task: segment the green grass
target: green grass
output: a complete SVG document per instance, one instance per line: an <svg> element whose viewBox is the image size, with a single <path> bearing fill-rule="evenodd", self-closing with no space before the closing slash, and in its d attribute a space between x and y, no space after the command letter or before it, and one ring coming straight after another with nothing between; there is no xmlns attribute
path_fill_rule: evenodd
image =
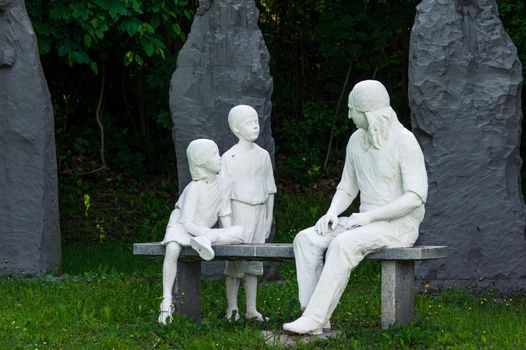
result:
<svg viewBox="0 0 526 350"><path fill-rule="evenodd" d="M96 207L103 199L93 194L91 211L86 217L82 203L69 209L69 238L81 233L97 237L96 225L92 225L94 231L74 231L78 222L72 219L83 217L87 225L90 215L107 223L107 229L118 233L118 222L132 216L141 229L136 238L130 229L122 245L116 237L106 239L102 244L80 244L66 243L63 252L63 277L45 276L35 278L14 277L0 280L0 349L258 349L267 347L260 335L261 330L279 331L283 323L294 319L300 315L293 263L282 263L282 281L261 281L258 296L259 309L271 320L264 325L246 321L228 322L223 317L226 305L223 280L203 279L202 323L196 324L184 318L177 317L170 325L163 327L156 324L161 292L161 261L132 256L130 241L151 240L146 237L143 213L151 216L154 211L160 218L171 209L166 203L168 195L154 195L146 190L144 194L132 190L125 207L132 210L129 214L112 212L110 216L120 218L112 221L104 215L109 207ZM364 262L353 273L346 291L332 319L333 327L342 331L336 338L307 345L297 344L298 349L315 349L526 349L526 295L501 298L489 290L479 295L472 294L466 290L454 288L435 295L425 294L416 297L414 322L407 326L386 331L380 330L380 270L378 262ZM328 199L307 193L303 195L282 195L277 198L277 241L289 242L298 230L314 222L328 205ZM142 199L145 204L144 208L133 203ZM241 308L243 311L243 293L240 293ZM96 194L95 187L89 187L90 193ZM75 195L80 198L83 190ZM151 225L158 225L152 220Z"/></svg>
<svg viewBox="0 0 526 350"><path fill-rule="evenodd" d="M231 323L223 319L225 304L223 280L204 280L203 323L197 325L183 318L176 318L172 324L162 328L155 323L159 304L161 261L132 256L130 249L71 245L64 248L64 273L62 277L45 276L32 279L21 277L0 280L0 349L92 349L132 349L155 348L202 349L261 348L266 347L259 334L263 329L279 330L283 322L292 320L299 315L293 263L282 264L283 281L261 281L258 298L261 311L271 319L266 325L243 321ZM378 263L366 262L354 272L348 287L333 317L333 327L342 330L338 338L298 347L303 348L340 348L391 349L395 348L512 349L526 349L526 296L498 299L489 292L481 295L474 295L462 289L450 289L438 295L417 295L415 321L408 326L386 331L379 329L380 309L380 272Z"/></svg>

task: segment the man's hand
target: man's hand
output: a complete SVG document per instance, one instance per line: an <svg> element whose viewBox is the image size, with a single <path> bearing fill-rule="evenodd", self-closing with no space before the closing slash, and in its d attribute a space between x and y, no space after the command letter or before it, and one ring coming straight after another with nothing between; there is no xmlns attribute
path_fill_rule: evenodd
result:
<svg viewBox="0 0 526 350"><path fill-rule="evenodd" d="M321 235L325 235L328 231L330 226L332 230L336 229L336 228L338 224L338 216L332 212L328 212L318 220L315 226L315 229L317 233Z"/></svg>
<svg viewBox="0 0 526 350"><path fill-rule="evenodd" d="M347 220L344 225L346 229L350 229L362 226L364 226L373 222L373 218L369 213L365 212L363 213L353 213Z"/></svg>

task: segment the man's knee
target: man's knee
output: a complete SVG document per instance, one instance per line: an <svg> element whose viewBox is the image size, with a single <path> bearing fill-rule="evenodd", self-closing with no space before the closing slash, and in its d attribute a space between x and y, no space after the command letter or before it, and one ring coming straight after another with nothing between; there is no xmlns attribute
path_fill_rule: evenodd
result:
<svg viewBox="0 0 526 350"><path fill-rule="evenodd" d="M308 228L299 232L295 237L293 241L293 245L295 248L307 245L311 246L315 244L313 241L313 234L317 234L316 233L313 228Z"/></svg>

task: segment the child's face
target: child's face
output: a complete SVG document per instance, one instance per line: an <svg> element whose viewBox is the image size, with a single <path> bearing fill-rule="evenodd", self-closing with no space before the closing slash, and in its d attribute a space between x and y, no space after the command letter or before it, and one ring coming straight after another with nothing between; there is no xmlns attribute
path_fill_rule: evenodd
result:
<svg viewBox="0 0 526 350"><path fill-rule="evenodd" d="M252 115L247 118L239 125L238 130L238 137L251 142L255 141L258 138L260 130L259 123L257 115Z"/></svg>
<svg viewBox="0 0 526 350"><path fill-rule="evenodd" d="M214 147L211 151L209 155L203 164L203 168L207 170L212 173L216 174L220 172L222 167L221 158L217 147Z"/></svg>

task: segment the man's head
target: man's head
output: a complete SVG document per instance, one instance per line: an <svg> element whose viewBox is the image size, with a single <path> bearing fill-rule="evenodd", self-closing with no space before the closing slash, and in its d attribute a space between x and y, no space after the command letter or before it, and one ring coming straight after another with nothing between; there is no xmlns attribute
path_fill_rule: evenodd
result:
<svg viewBox="0 0 526 350"><path fill-rule="evenodd" d="M349 110L349 117L355 124L359 128L366 130L374 147L379 148L387 138L389 133L389 129L395 127L401 127L397 119L396 114L390 106L390 99L387 90L380 82L373 80L365 80L356 84L350 93L348 102Z"/></svg>
<svg viewBox="0 0 526 350"><path fill-rule="evenodd" d="M197 139L190 142L190 143L186 151L192 180L199 180L204 178L210 174L217 174L221 169L221 159L217 145L212 140L206 139Z"/></svg>
<svg viewBox="0 0 526 350"><path fill-rule="evenodd" d="M237 105L231 109L228 115L228 120L229 126L231 130L238 138L246 140L252 142L256 140L259 135L260 130L259 125L258 115L255 109L247 105Z"/></svg>
<svg viewBox="0 0 526 350"><path fill-rule="evenodd" d="M350 93L348 101L349 111L349 118L352 119L358 128L368 129L369 124L365 112L371 112L385 108L390 106L390 99L386 89L380 82L373 80L365 80L356 84Z"/></svg>

